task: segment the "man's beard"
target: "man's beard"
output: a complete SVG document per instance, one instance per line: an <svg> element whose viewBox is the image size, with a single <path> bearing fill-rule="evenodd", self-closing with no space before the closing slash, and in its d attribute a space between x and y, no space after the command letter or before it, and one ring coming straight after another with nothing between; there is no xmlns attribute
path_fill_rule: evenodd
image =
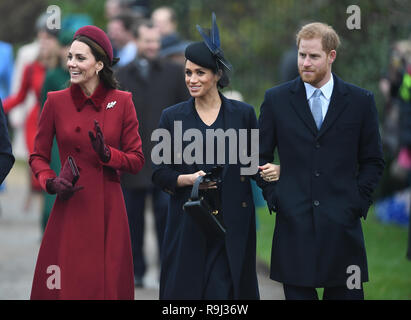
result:
<svg viewBox="0 0 411 320"><path fill-rule="evenodd" d="M315 71L316 70L306 69L302 68L304 69L299 68L299 73L303 81L310 84L314 86L316 85L323 80L327 73L327 72L326 68ZM311 71L312 73L308 75L304 75L303 71Z"/></svg>

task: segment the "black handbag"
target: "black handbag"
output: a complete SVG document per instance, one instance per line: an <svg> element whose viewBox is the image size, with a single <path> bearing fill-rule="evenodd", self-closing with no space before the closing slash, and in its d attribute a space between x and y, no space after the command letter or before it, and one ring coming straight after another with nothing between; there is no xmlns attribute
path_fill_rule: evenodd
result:
<svg viewBox="0 0 411 320"><path fill-rule="evenodd" d="M184 211L188 213L196 222L207 237L220 237L225 235L226 229L218 219L217 216L219 214L218 210L213 208L210 204L208 200L203 196L199 197L199 186L203 181L204 177L200 176L196 179L192 189L191 196L187 202L183 206Z"/></svg>

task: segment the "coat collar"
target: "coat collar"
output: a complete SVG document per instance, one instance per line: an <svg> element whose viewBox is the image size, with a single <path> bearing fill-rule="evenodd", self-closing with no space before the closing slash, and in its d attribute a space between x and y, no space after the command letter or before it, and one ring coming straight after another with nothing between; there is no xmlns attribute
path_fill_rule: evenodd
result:
<svg viewBox="0 0 411 320"><path fill-rule="evenodd" d="M219 94L222 102L222 106L224 109L224 114L230 113L234 112L235 108L228 98L227 99L220 91ZM194 104L195 100L192 96L187 102L184 107L182 111L184 114L188 116L188 115L193 114L195 106ZM226 122L226 128L229 128ZM225 119L227 118L226 116Z"/></svg>
<svg viewBox="0 0 411 320"><path fill-rule="evenodd" d="M346 95L348 92L344 81L339 78L333 73L334 86L329 107L320 130L317 129L316 125L308 104L305 86L301 78L297 77L293 82L291 86L291 104L298 115L314 135L318 138L326 132L345 108L348 102Z"/></svg>
<svg viewBox="0 0 411 320"><path fill-rule="evenodd" d="M236 124L238 127L237 119L234 112L235 108L234 104L228 99L220 92L219 93L222 103L221 108L223 108L224 116L224 126L223 131L231 128L236 128ZM195 104L195 100L192 96L184 106L182 112L188 121L190 119L189 123L194 123L195 119ZM229 158L229 146L227 142L225 145L225 157L226 163L223 169L222 175L223 181L229 167L227 162ZM196 164L194 164L198 171L199 169Z"/></svg>
<svg viewBox="0 0 411 320"><path fill-rule="evenodd" d="M76 84L73 84L70 86L70 90L73 101L77 110L80 111L84 108L87 103L91 103L96 110L96 111L100 111L106 96L109 89L101 82L100 83L93 94L90 97L86 96L80 86Z"/></svg>

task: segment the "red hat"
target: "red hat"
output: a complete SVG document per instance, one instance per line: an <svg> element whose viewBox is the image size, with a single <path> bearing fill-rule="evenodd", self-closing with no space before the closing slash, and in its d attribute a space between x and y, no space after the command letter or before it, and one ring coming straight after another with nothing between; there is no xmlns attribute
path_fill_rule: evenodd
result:
<svg viewBox="0 0 411 320"><path fill-rule="evenodd" d="M92 25L87 25L89 26L84 26L78 29L73 38L74 39L78 36L84 36L91 39L99 45L100 45L107 55L109 59L110 63L113 63L113 49L110 41L108 37L104 31L97 27Z"/></svg>

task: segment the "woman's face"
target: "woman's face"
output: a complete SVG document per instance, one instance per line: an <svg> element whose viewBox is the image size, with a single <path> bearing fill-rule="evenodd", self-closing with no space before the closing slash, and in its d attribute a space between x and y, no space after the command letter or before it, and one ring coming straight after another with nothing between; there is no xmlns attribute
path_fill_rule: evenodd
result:
<svg viewBox="0 0 411 320"><path fill-rule="evenodd" d="M198 65L194 63L187 59L185 66L185 81L190 94L193 97L202 97L208 94L213 90L217 90L217 83L220 78L218 75L213 73L211 69L205 68Z"/></svg>
<svg viewBox="0 0 411 320"><path fill-rule="evenodd" d="M74 41L71 46L67 58L67 65L70 75L70 79L71 83L76 84L84 84L92 80L96 80L98 77L97 72L101 71L104 65L101 61L97 61L91 51L90 47L86 44L80 41Z"/></svg>

